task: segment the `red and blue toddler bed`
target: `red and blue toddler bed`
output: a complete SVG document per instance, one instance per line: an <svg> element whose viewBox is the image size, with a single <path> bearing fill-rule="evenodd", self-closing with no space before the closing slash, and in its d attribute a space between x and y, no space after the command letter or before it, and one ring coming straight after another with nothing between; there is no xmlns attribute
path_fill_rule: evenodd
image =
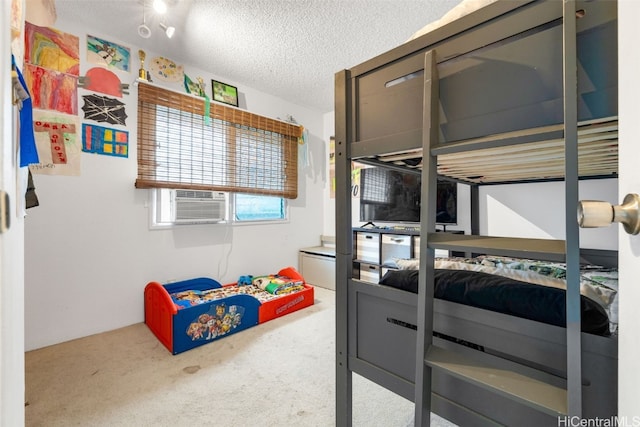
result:
<svg viewBox="0 0 640 427"><path fill-rule="evenodd" d="M144 293L145 307L145 323L167 349L173 354L177 354L293 312L314 304L314 290L294 268L290 267L280 270L277 274L256 277L244 276L235 284L222 285L214 279L206 278L198 278L167 284L151 282L146 285Z"/></svg>

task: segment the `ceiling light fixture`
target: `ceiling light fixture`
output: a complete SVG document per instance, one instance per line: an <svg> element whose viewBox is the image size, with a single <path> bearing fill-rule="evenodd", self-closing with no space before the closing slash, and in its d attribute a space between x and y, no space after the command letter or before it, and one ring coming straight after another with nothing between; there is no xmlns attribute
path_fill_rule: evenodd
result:
<svg viewBox="0 0 640 427"><path fill-rule="evenodd" d="M164 0L153 0L153 7L155 11L159 14L165 14L167 11L167 5Z"/></svg>
<svg viewBox="0 0 640 427"><path fill-rule="evenodd" d="M171 26L167 26L166 24L162 23L160 23L160 26L163 30L168 38L172 38L175 32L175 27Z"/></svg>
<svg viewBox="0 0 640 427"><path fill-rule="evenodd" d="M143 38L148 38L151 36L151 32L150 28L146 25L145 10L145 4L143 0L142 4L143 10L142 9L143 15L143 20L142 24L138 26L138 34Z"/></svg>

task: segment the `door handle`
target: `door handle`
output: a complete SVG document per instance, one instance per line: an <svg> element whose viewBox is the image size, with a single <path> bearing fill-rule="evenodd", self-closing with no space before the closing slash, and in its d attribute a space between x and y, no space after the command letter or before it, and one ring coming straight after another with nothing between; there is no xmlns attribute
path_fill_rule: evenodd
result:
<svg viewBox="0 0 640 427"><path fill-rule="evenodd" d="M625 196L621 205L612 206L609 202L589 200L578 201L577 216L579 227L586 228L605 227L614 222L618 222L622 224L627 233L635 235L640 232L640 196L634 193L630 193Z"/></svg>

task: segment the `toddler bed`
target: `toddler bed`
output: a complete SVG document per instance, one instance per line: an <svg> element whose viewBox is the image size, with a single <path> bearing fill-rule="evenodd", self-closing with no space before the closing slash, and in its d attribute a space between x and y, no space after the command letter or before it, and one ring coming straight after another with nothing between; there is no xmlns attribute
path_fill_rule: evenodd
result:
<svg viewBox="0 0 640 427"><path fill-rule="evenodd" d="M211 278L196 278L168 284L153 282L147 284L144 291L145 311L145 323L164 346L174 355L208 343L309 306L314 303L314 290L294 268L288 267L275 274L255 277L243 276L234 284L223 285Z"/></svg>

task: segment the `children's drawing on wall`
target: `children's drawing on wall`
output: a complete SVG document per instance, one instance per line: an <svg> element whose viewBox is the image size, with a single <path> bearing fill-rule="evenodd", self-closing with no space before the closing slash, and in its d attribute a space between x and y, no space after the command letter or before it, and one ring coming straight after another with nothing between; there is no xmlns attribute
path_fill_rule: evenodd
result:
<svg viewBox="0 0 640 427"><path fill-rule="evenodd" d="M130 72L130 49L124 46L101 39L91 35L87 35L87 61L92 63L122 71Z"/></svg>
<svg viewBox="0 0 640 427"><path fill-rule="evenodd" d="M34 108L52 110L74 115L77 115L77 81L79 74L79 41L77 36L55 30L51 28L39 27L25 22L25 63L25 79L28 84Z"/></svg>
<svg viewBox="0 0 640 427"><path fill-rule="evenodd" d="M162 81L169 82L182 82L184 77L183 66L179 66L173 61L164 57L156 57L151 60L149 67L151 76L157 78Z"/></svg>
<svg viewBox="0 0 640 427"><path fill-rule="evenodd" d="M184 74L184 84L186 93L192 94L197 96L206 97L205 85L204 81L202 77L197 77L194 82L188 75Z"/></svg>
<svg viewBox="0 0 640 427"><path fill-rule="evenodd" d="M118 76L114 73L106 69L98 67L95 67L88 70L85 76L79 77L78 86L84 89L90 90L118 97L122 97L123 93L128 95L129 84L123 84Z"/></svg>
<svg viewBox="0 0 640 427"><path fill-rule="evenodd" d="M88 124L83 124L82 131L82 136L83 140L82 147L82 152L128 158L128 132L122 130L109 128Z"/></svg>
<svg viewBox="0 0 640 427"><path fill-rule="evenodd" d="M111 124L126 125L126 121L127 115L125 111L125 104L116 99L93 94L91 95L83 95L84 103L82 109L84 112L84 118L88 120L93 120L99 122L106 122Z"/></svg>
<svg viewBox="0 0 640 427"><path fill-rule="evenodd" d="M77 136L79 125L77 117L66 116L44 111L33 111L35 138L40 162L29 166L32 173L36 174L76 176L80 175L81 148Z"/></svg>
<svg viewBox="0 0 640 427"><path fill-rule="evenodd" d="M50 110L73 115L77 115L77 77L35 66L26 63L25 78L31 95L34 108L46 110Z"/></svg>
<svg viewBox="0 0 640 427"><path fill-rule="evenodd" d="M75 76L79 76L79 37L52 28L38 27L26 21L25 26L26 58L25 59L28 63L48 69Z"/></svg>

